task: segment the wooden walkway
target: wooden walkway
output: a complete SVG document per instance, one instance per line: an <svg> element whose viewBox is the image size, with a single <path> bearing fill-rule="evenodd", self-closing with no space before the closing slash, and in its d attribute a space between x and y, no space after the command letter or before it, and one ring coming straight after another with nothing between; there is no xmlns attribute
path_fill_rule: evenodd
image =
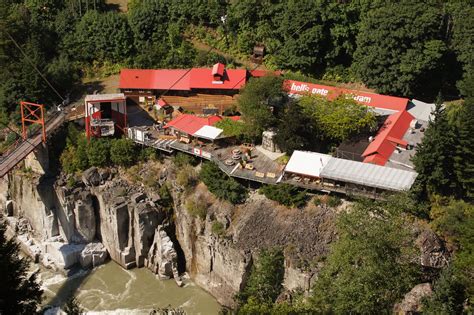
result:
<svg viewBox="0 0 474 315"><path fill-rule="evenodd" d="M42 141L41 129L35 133L35 134L19 143L15 149L9 152L5 155L0 157L0 178L2 178L12 169L19 163L27 157ZM67 114L66 112L57 112L48 118L46 125L46 135L48 136L55 130L62 125L66 118Z"/></svg>

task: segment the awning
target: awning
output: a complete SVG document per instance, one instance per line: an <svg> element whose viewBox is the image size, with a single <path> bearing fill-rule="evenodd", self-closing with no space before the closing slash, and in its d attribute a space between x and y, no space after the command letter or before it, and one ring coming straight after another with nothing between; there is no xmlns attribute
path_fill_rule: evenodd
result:
<svg viewBox="0 0 474 315"><path fill-rule="evenodd" d="M320 173L323 168L328 162L328 161L333 158L329 155L314 152L302 151L294 151L290 159L285 168L285 172L293 173L315 177L320 177Z"/></svg>
<svg viewBox="0 0 474 315"><path fill-rule="evenodd" d="M207 125L206 125L197 130L193 135L193 136L206 139L213 140L217 139L221 135L223 131L222 129Z"/></svg>

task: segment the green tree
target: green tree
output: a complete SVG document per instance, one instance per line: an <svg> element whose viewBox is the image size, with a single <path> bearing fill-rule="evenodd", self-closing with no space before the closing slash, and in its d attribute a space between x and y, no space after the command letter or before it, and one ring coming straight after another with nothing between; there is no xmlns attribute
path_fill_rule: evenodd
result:
<svg viewBox="0 0 474 315"><path fill-rule="evenodd" d="M244 134L245 134L246 125L241 121L235 121L228 118L225 118L215 124L215 127L222 129L223 129L223 133L227 136L231 137L235 137L239 139L242 139Z"/></svg>
<svg viewBox="0 0 474 315"><path fill-rule="evenodd" d="M397 2L385 1L377 2L371 10L363 14L357 39L357 48L354 54L354 60L353 67L356 73L364 83L382 93L410 96L415 95L419 97L423 95L435 96L434 91L439 91L443 74L443 61L447 48L443 40L442 27L443 15L439 3L433 1L417 2L403 0Z"/></svg>
<svg viewBox="0 0 474 315"><path fill-rule="evenodd" d="M452 127L449 123L445 110L442 107L442 101L439 96L434 113L434 120L430 121L421 144L418 145L416 154L413 158L413 163L418 174L414 188L419 197L426 200L432 194L439 194L445 196L458 194L461 191L456 176L454 166L455 139Z"/></svg>
<svg viewBox="0 0 474 315"><path fill-rule="evenodd" d="M275 201L288 207L295 207L299 208L305 206L307 199L306 191L301 191L295 186L288 184L279 184L277 185L264 185L258 190L262 193L268 198Z"/></svg>
<svg viewBox="0 0 474 315"><path fill-rule="evenodd" d="M99 167L106 166L110 158L110 144L108 140L101 138L92 138L89 143L87 147L87 154L88 160L90 165Z"/></svg>
<svg viewBox="0 0 474 315"><path fill-rule="evenodd" d="M329 100L325 98L314 96L304 96L299 101L304 113L313 120L313 130L317 130L320 138L320 140L338 143L348 139L352 136L357 134L364 130L373 130L376 125L376 121L375 114L366 107L362 106L352 99L343 96L339 97L334 100Z"/></svg>
<svg viewBox="0 0 474 315"><path fill-rule="evenodd" d="M465 288L459 279L457 274L453 271L453 267L449 266L441 272L440 277L435 281L433 289L433 295L423 301L423 313L430 314L463 314L463 305L465 301Z"/></svg>
<svg viewBox="0 0 474 315"><path fill-rule="evenodd" d="M302 107L297 102L289 104L289 105L279 122L277 132L274 140L278 147L289 155L291 155L294 150L310 150L314 148L316 144L314 139L318 138L317 133L318 131L315 127L314 121L307 115L303 111Z"/></svg>
<svg viewBox="0 0 474 315"><path fill-rule="evenodd" d="M466 294L472 306L474 299L474 206L463 201L455 200L450 200L446 203L433 204L431 215L433 219L432 225L434 229L444 237L448 244L454 251L454 256L452 264L452 271L455 277L453 280L458 281L466 288ZM458 299L460 298L452 295L451 299Z"/></svg>
<svg viewBox="0 0 474 315"><path fill-rule="evenodd" d="M283 106L286 102L286 95L282 88L282 80L280 77L272 76L267 76L257 79L252 79L247 83L242 91L238 100L239 111L242 113L243 120L246 125L246 133L251 137L255 139L259 138L264 130L274 125L276 120L275 115Z"/></svg>
<svg viewBox="0 0 474 315"><path fill-rule="evenodd" d="M113 163L117 165L124 166L129 166L133 164L136 160L136 155L135 148L134 144L132 140L125 138L112 141L110 148L110 158Z"/></svg>
<svg viewBox="0 0 474 315"><path fill-rule="evenodd" d="M402 213L414 205L412 201L401 196L394 196L385 202L364 200L356 202L350 210L342 213L337 221L339 239L331 246L331 251L313 289L312 304L317 312L330 313L351 313L366 314L391 312L394 303L400 299L416 282L416 268L414 264L416 252L411 245L413 241L407 222Z"/></svg>
<svg viewBox="0 0 474 315"><path fill-rule="evenodd" d="M218 166L214 163L203 163L199 176L202 181L208 188L210 192L220 199L223 199L235 204L245 201L247 194L247 190L238 182L221 171Z"/></svg>
<svg viewBox="0 0 474 315"><path fill-rule="evenodd" d="M457 179L459 183L459 189L458 196L470 200L474 200L474 115L474 68L473 68L464 82L464 88L467 97L461 105L458 113L457 114L458 119L454 123L454 133L456 140L454 155L454 166Z"/></svg>
<svg viewBox="0 0 474 315"><path fill-rule="evenodd" d="M20 258L19 253L19 246L13 239L7 240L5 235L6 227L3 222L0 225L0 274L2 281L0 288L0 313L5 314L36 314L39 305L41 301L42 291L37 281L36 273L29 275L29 261L25 258Z"/></svg>
<svg viewBox="0 0 474 315"><path fill-rule="evenodd" d="M279 249L262 249L258 255L258 259L251 269L250 275L244 288L241 293L238 294L238 299L242 305L253 299L258 303L271 305L276 299L281 292L284 275L284 257L283 252Z"/></svg>

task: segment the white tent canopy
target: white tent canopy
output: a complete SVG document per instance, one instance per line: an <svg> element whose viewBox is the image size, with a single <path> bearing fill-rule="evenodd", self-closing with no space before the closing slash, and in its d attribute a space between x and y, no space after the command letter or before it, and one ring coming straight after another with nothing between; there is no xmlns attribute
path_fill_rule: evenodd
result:
<svg viewBox="0 0 474 315"><path fill-rule="evenodd" d="M403 170L372 164L336 158L332 158L327 164L321 172L321 177L341 181L372 187L380 188L390 190L399 191L408 190L413 184L418 174L415 172Z"/></svg>
<svg viewBox="0 0 474 315"><path fill-rule="evenodd" d="M196 137L212 140L219 138L223 131L222 129L211 126L205 125L194 133L193 135Z"/></svg>
<svg viewBox="0 0 474 315"><path fill-rule="evenodd" d="M294 151L288 163L285 168L285 172L299 174L304 176L319 177L321 172L324 167L332 157L328 155L314 152L302 151Z"/></svg>

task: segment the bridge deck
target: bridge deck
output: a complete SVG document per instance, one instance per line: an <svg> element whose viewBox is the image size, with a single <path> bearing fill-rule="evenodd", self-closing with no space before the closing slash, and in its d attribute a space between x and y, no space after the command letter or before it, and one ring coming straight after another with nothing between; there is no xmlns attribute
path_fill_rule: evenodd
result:
<svg viewBox="0 0 474 315"><path fill-rule="evenodd" d="M2 178L12 169L20 162L26 158L42 141L42 137L41 132L37 132L31 137L26 140L22 141L15 149L10 152L5 156L0 157L0 178ZM48 136L55 130L60 126L61 126L65 119L67 114L64 112L60 112L49 118L46 124L46 135Z"/></svg>

